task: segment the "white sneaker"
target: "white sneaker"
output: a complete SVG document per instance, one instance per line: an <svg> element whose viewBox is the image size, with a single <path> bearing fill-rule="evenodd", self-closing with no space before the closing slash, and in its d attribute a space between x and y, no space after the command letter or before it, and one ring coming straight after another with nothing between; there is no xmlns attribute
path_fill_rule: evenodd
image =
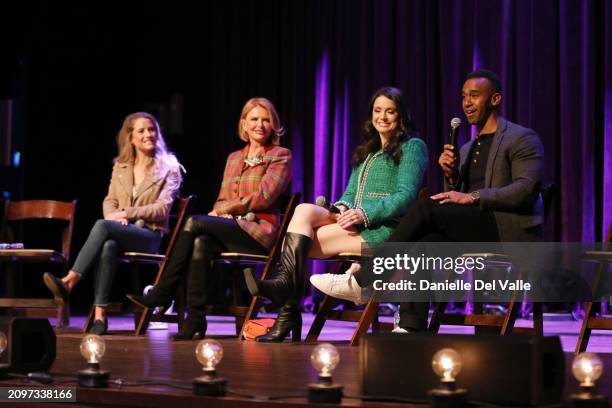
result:
<svg viewBox="0 0 612 408"><path fill-rule="evenodd" d="M358 305L363 304L362 297L362 289L353 276L353 268L351 267L343 274L329 274L331 273L311 275L310 281L313 286L325 294L339 299L351 301Z"/></svg>
<svg viewBox="0 0 612 408"><path fill-rule="evenodd" d="M392 331L392 333L401 334L407 334L410 332L405 329L398 326L399 327L395 327Z"/></svg>

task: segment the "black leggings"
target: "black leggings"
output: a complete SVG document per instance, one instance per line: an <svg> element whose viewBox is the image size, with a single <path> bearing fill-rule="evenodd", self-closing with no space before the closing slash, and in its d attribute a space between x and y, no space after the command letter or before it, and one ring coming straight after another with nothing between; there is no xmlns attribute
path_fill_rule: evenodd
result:
<svg viewBox="0 0 612 408"><path fill-rule="evenodd" d="M240 252L258 254L267 254L268 250L243 230L234 219L203 215L192 215L186 222L176 241L167 263L165 271L155 289L171 297L176 289L180 278L183 274L187 274L187 308L190 313L197 312L204 312L207 301L207 291L211 262L214 256L221 252Z"/></svg>

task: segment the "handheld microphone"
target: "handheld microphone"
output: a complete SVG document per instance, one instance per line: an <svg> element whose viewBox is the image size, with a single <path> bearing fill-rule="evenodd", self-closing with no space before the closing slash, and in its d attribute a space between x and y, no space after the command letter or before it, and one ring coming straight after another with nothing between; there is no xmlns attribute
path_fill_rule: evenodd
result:
<svg viewBox="0 0 612 408"><path fill-rule="evenodd" d="M316 205L324 208L328 210L329 212L337 214L340 213L340 209L337 207L332 205L328 202L324 196L318 196L316 199Z"/></svg>
<svg viewBox="0 0 612 408"><path fill-rule="evenodd" d="M451 129L450 140L450 144L454 146L454 150L456 154L457 151L457 139L458 129L461 124L461 119L457 117L455 117L450 121Z"/></svg>
<svg viewBox="0 0 612 408"><path fill-rule="evenodd" d="M246 220L252 222L257 222L258 220L257 216L252 212L249 212L244 215L235 216L234 218L237 220Z"/></svg>
<svg viewBox="0 0 612 408"><path fill-rule="evenodd" d="M145 221L143 219L139 219L133 224L136 226L140 228L144 228L145 226Z"/></svg>

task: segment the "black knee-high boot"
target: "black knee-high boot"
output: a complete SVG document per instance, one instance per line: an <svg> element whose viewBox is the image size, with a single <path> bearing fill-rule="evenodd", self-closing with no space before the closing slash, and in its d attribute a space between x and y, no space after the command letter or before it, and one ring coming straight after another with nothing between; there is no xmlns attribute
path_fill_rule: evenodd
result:
<svg viewBox="0 0 612 408"><path fill-rule="evenodd" d="M187 288L187 308L188 316L180 330L173 338L173 340L187 340L204 338L207 327L206 313L207 297L207 291L211 264L214 254L221 250L220 245L213 239L206 235L200 235L194 240L193 252L188 271Z"/></svg>
<svg viewBox="0 0 612 408"><path fill-rule="evenodd" d="M247 285L252 294L256 295L253 290L253 282L259 295L264 296L279 304L283 304L273 326L267 334L255 338L257 342L282 342L291 331L292 341L297 342L301 341L302 318L300 310L300 304L303 294L305 264L312 242L309 237L295 233L287 233L280 261L281 265L275 279L263 281L256 281L252 278L249 286L249 279L246 271Z"/></svg>
<svg viewBox="0 0 612 408"><path fill-rule="evenodd" d="M190 261L193 250L194 241L197 236L195 233L187 229L189 226L189 220L178 236L173 249L169 256L164 272L160 280L151 291L144 296L136 295L126 295L132 302L142 307L151 308L162 306L169 306L174 296L181 275Z"/></svg>
<svg viewBox="0 0 612 408"><path fill-rule="evenodd" d="M244 273L247 286L250 292L254 296L261 296L269 299L275 304L280 306L288 302L296 293L296 289L302 288L304 283L304 265L312 244L312 238L301 234L288 232L285 237L283 248L280 258L278 271L275 278L266 280L256 280L250 269L246 269Z"/></svg>
<svg viewBox="0 0 612 408"><path fill-rule="evenodd" d="M284 305L280 309L274 324L268 333L264 335L258 336L254 339L258 342L283 342L287 335L291 332L292 336L291 338L293 342L301 342L302 319L299 302L292 301Z"/></svg>

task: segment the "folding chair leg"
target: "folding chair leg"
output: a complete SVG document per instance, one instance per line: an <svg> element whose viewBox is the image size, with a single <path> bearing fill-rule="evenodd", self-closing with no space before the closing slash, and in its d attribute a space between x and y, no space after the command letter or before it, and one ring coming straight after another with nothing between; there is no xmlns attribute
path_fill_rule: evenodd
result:
<svg viewBox="0 0 612 408"><path fill-rule="evenodd" d="M378 333L381 329L381 324L379 320L379 315L380 314L376 313L371 323L372 331L374 333Z"/></svg>
<svg viewBox="0 0 612 408"><path fill-rule="evenodd" d="M378 316L378 307L379 303L374 301L369 301L366 306L362 313L356 329L351 339L350 344L352 346L358 345L361 337L366 333L369 327Z"/></svg>
<svg viewBox="0 0 612 408"><path fill-rule="evenodd" d="M533 308L533 322L534 334L537 336L543 336L543 311L542 306L543 306L541 302L536 302L532 304Z"/></svg>
<svg viewBox="0 0 612 408"><path fill-rule="evenodd" d="M135 336L141 336L145 335L148 328L153 310L148 308L140 309L140 312L135 312Z"/></svg>
<svg viewBox="0 0 612 408"><path fill-rule="evenodd" d="M238 335L240 339L244 339L243 335L246 325L248 321L256 318L258 313L258 310L260 306L260 302L258 298L254 296L251 300L249 307L245 316L243 320L243 322L242 326Z"/></svg>
<svg viewBox="0 0 612 408"><path fill-rule="evenodd" d="M94 318L95 314L95 306L92 305L88 314L88 316L85 323L83 327L83 333L86 334L89 330L93 323Z"/></svg>
<svg viewBox="0 0 612 408"><path fill-rule="evenodd" d="M323 300L320 304L319 309L312 324L305 341L306 344L316 344L318 338L326 321L328 314L332 307L335 299L327 295L326 295Z"/></svg>
<svg viewBox="0 0 612 408"><path fill-rule="evenodd" d="M504 336L505 335L511 335L513 330L519 309L516 301L514 296L508 306L508 308L504 318L500 332L500 335Z"/></svg>
<svg viewBox="0 0 612 408"><path fill-rule="evenodd" d="M60 309L59 313L61 314L61 319L63 327L68 327L70 324L70 304L68 301L67 303L61 306Z"/></svg>
<svg viewBox="0 0 612 408"><path fill-rule="evenodd" d="M439 302L435 304L434 311L432 315L431 320L428 327L428 332L438 333L439 329L440 329L441 321L447 306L447 302Z"/></svg>
<svg viewBox="0 0 612 408"><path fill-rule="evenodd" d="M575 354L578 354L582 352L586 351L588 344L591 332L589 325L590 317L594 316L596 308L593 302L587 302L586 307L585 313L581 329L576 347Z"/></svg>
<svg viewBox="0 0 612 408"><path fill-rule="evenodd" d="M242 331L242 329L246 320L245 321L245 317L237 316L235 318L235 327L236 335L239 336L241 335Z"/></svg>

